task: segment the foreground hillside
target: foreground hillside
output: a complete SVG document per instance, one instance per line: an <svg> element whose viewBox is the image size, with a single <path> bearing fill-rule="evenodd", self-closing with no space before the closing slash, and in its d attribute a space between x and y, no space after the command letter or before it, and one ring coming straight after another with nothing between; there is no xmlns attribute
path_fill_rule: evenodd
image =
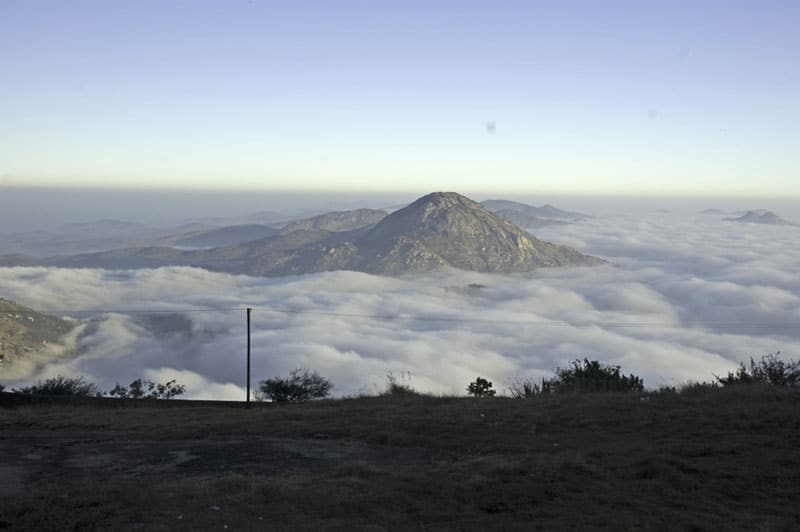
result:
<svg viewBox="0 0 800 532"><path fill-rule="evenodd" d="M259 408L179 406L177 402L113 402L80 406L21 406L0 408L0 485L0 529L19 530L268 530L797 530L800 526L800 397L799 392L739 387L648 395L580 395L523 400L408 397L361 398L283 407L263 406Z"/></svg>
<svg viewBox="0 0 800 532"><path fill-rule="evenodd" d="M0 368L5 364L25 355L42 349L50 343L58 342L64 335L72 329L73 325L66 321L41 314L29 308L7 299L0 297Z"/></svg>

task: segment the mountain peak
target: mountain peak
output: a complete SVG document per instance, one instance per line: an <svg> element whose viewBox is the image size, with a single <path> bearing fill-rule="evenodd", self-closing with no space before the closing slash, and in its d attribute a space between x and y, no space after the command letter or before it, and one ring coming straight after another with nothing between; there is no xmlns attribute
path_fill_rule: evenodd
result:
<svg viewBox="0 0 800 532"><path fill-rule="evenodd" d="M454 205L460 203L470 203L474 204L475 202L465 196L455 192L433 192L419 198L410 204L409 207L418 204L424 204L431 203L439 205Z"/></svg>
<svg viewBox="0 0 800 532"><path fill-rule="evenodd" d="M421 209L427 212L444 209L450 209L459 207L472 208L480 208L480 204L462 195L455 192L434 192L421 197L399 211L405 210L408 212L417 212Z"/></svg>
<svg viewBox="0 0 800 532"><path fill-rule="evenodd" d="M422 197L406 207L387 216L355 242L363 261L360 269L377 273L396 273L406 271L421 271L447 266L468 270L490 272L518 272L529 271L541 266L555 266L575 264L599 264L601 260L583 255L574 250L539 240L512 224L497 217L478 203L456 192L435 192Z"/></svg>

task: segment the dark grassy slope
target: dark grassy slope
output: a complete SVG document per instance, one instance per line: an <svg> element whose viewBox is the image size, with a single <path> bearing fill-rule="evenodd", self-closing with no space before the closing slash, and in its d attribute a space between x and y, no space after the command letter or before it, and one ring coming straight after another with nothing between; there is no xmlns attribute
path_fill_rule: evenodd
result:
<svg viewBox="0 0 800 532"><path fill-rule="evenodd" d="M16 471L19 491L7 487L0 510L0 529L208 529L253 530L794 530L800 529L800 393L746 387L655 395L643 401L639 395L588 395L537 399L367 398L255 409L158 406L141 408L28 406L0 410L0 471ZM26 463L53 460L49 470L34 472Z"/></svg>

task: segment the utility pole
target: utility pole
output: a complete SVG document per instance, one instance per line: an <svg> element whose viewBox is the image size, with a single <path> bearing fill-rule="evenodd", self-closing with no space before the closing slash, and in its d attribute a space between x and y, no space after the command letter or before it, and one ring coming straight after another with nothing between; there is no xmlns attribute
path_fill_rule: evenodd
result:
<svg viewBox="0 0 800 532"><path fill-rule="evenodd" d="M250 409L250 402L251 368L251 316L252 308L249 307L246 309L247 313L247 381L246 387L247 391L246 403L246 407Z"/></svg>

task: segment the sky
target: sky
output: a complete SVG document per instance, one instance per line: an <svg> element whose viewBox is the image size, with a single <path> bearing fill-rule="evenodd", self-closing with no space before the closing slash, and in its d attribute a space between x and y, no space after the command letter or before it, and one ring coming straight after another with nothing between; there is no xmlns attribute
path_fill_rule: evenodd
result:
<svg viewBox="0 0 800 532"><path fill-rule="evenodd" d="M800 196L800 4L794 1L666 2L355 1L295 2L239 1L0 1L0 189L18 186L273 190L358 192L454 190L543 194Z"/></svg>

